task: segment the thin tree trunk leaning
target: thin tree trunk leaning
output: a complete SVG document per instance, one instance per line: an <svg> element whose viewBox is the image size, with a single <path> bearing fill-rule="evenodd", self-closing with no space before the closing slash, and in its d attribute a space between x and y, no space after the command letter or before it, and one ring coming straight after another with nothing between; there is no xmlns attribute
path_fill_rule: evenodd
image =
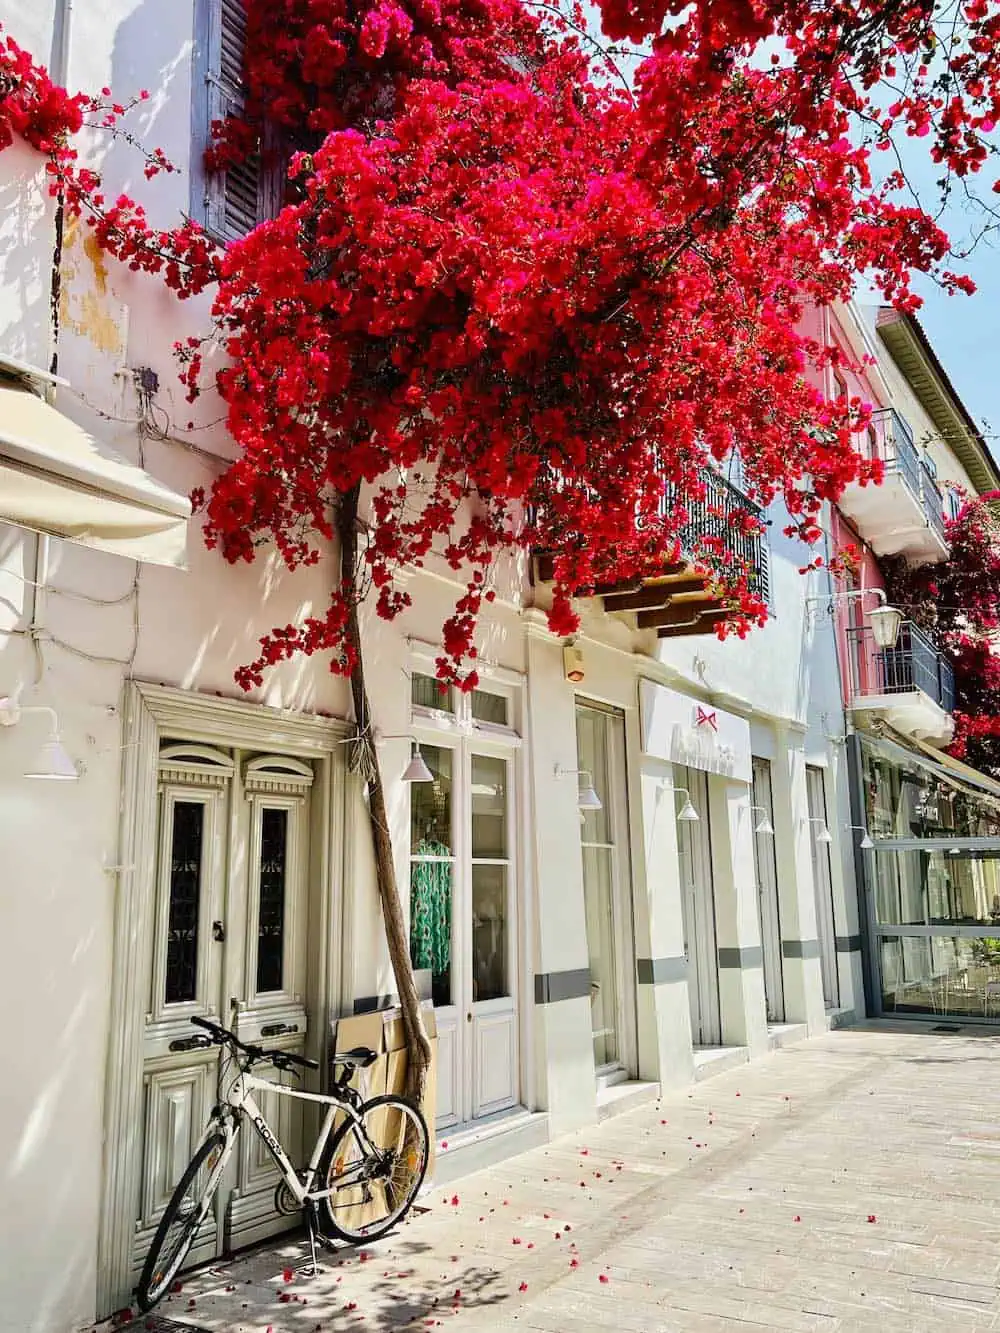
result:
<svg viewBox="0 0 1000 1333"><path fill-rule="evenodd" d="M342 498L338 514L338 528L342 585L356 594L351 597L346 630L347 642L353 653L355 664L350 676L354 712L359 734L358 745L364 753L364 762L355 765L363 775L367 788L369 820L372 833L377 883L389 954L400 1003L407 1050L406 1095L420 1106L422 1101L431 1059L431 1047L423 1021L410 957L407 933L395 872L382 777L372 730L372 715L366 687L357 597L359 582L357 525L359 488L355 487Z"/></svg>

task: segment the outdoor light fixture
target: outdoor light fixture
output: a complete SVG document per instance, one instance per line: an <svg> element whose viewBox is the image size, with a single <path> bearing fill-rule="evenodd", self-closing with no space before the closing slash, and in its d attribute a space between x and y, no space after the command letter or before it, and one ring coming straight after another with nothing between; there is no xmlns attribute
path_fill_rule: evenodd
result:
<svg viewBox="0 0 1000 1333"><path fill-rule="evenodd" d="M591 773L586 770L569 770L557 764L554 770L556 779L568 776L575 776L586 780L579 783L577 808L582 812L591 811L598 811L604 807L594 787Z"/></svg>
<svg viewBox="0 0 1000 1333"><path fill-rule="evenodd" d="M869 613L868 617L876 645L882 649L895 648L904 614L897 608L889 605L884 590L878 587L862 588L808 597L805 604L809 607L817 603L825 603L832 615L834 602L862 598L874 594L879 600L879 606Z"/></svg>
<svg viewBox="0 0 1000 1333"><path fill-rule="evenodd" d="M855 830L864 832L859 844L860 849L865 850L869 850L874 849L875 845L865 825L851 825L849 824L844 826L847 830Z"/></svg>
<svg viewBox="0 0 1000 1333"><path fill-rule="evenodd" d="M415 783L430 782L434 780L434 775L425 762L421 754L420 745L411 734L385 734L375 731L375 743L379 744L391 740L407 740L412 743L413 749L410 760L400 777L400 781L407 783Z"/></svg>
<svg viewBox="0 0 1000 1333"><path fill-rule="evenodd" d="M741 805L739 809L748 809L751 813L756 812L761 816L754 828L754 833L765 836L774 836L774 829L767 812L766 808L750 804L745 805Z"/></svg>
<svg viewBox="0 0 1000 1333"><path fill-rule="evenodd" d="M80 770L63 746L59 736L57 715L54 709L44 706L20 706L16 699L4 698L0 700L0 725L11 726L18 724L24 715L30 713L44 713L50 718L50 732L48 738L37 752L34 760L22 775L27 778L60 781L76 781L80 776Z"/></svg>
<svg viewBox="0 0 1000 1333"><path fill-rule="evenodd" d="M401 776L401 781L405 783L413 783L430 782L434 780L434 776L421 755L419 744L414 743L414 749L410 761Z"/></svg>
<svg viewBox="0 0 1000 1333"><path fill-rule="evenodd" d="M832 843L833 839L824 819L816 817L806 819L806 823L817 823L822 826L819 833L816 834L815 841L818 843Z"/></svg>
<svg viewBox="0 0 1000 1333"><path fill-rule="evenodd" d="M670 791L682 795L686 798L681 808L677 813L676 817L679 822L698 822L700 817L690 798L690 791L686 788L673 787L665 784L658 789L662 791Z"/></svg>
<svg viewBox="0 0 1000 1333"><path fill-rule="evenodd" d="M896 646L903 617L902 611L895 607L884 603L869 613L868 618L876 644L879 648L890 649Z"/></svg>

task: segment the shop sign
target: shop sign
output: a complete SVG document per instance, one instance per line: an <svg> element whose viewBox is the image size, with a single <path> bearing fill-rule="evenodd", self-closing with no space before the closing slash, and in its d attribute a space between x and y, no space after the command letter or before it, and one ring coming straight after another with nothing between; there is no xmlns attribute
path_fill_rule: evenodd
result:
<svg viewBox="0 0 1000 1333"><path fill-rule="evenodd" d="M643 753L660 759L748 783L752 782L752 759L749 723L744 719L648 680L640 681L640 698Z"/></svg>

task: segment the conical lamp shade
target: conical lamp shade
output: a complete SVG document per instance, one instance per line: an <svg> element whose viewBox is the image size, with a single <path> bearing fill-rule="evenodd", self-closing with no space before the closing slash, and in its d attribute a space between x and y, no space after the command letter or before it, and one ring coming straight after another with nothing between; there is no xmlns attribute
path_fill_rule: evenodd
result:
<svg viewBox="0 0 1000 1333"><path fill-rule="evenodd" d="M597 811L602 809L602 803L593 786L589 785L581 788L578 795L578 808L582 811Z"/></svg>
<svg viewBox="0 0 1000 1333"><path fill-rule="evenodd" d="M41 748L34 763L22 776L28 778L61 781L75 781L80 777L76 766L57 737L53 736Z"/></svg>
<svg viewBox="0 0 1000 1333"><path fill-rule="evenodd" d="M416 748L400 780L407 783L422 782L430 782L434 780L433 774L426 764L418 748Z"/></svg>
<svg viewBox="0 0 1000 1333"><path fill-rule="evenodd" d="M816 835L816 842L821 843L832 843L832 836L828 829L825 827Z"/></svg>
<svg viewBox="0 0 1000 1333"><path fill-rule="evenodd" d="M701 818L688 797L676 818L680 821L689 822L698 822Z"/></svg>
<svg viewBox="0 0 1000 1333"><path fill-rule="evenodd" d="M860 849L867 850L873 849L875 845L870 835L866 831L860 843Z"/></svg>
<svg viewBox="0 0 1000 1333"><path fill-rule="evenodd" d="M765 815L760 820L756 826L754 832L760 835L769 836L774 836L774 828L769 818Z"/></svg>

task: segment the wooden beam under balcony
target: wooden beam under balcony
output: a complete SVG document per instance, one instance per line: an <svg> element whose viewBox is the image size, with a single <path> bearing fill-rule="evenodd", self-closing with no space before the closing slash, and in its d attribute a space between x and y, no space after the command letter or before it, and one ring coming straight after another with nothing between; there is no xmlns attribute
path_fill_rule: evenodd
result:
<svg viewBox="0 0 1000 1333"><path fill-rule="evenodd" d="M644 579L638 577L616 583L604 583L596 585L591 595L598 596L620 595L639 590L662 579L668 580L677 575L686 575L690 570L690 562L681 560L659 566L656 576ZM554 568L555 558L551 554L542 553L535 555L535 570L538 583L554 582Z"/></svg>
<svg viewBox="0 0 1000 1333"><path fill-rule="evenodd" d="M623 592L613 592L602 594L606 611L640 611L668 605L676 595L703 592L706 586L706 578L687 567L684 572L667 578L648 581L643 587L635 591Z"/></svg>
<svg viewBox="0 0 1000 1333"><path fill-rule="evenodd" d="M716 609L702 612L692 619L672 625L660 626L657 631L658 637L662 639L698 635L703 635L710 632L719 624L723 623L729 616L730 612Z"/></svg>
<svg viewBox="0 0 1000 1333"><path fill-rule="evenodd" d="M720 603L716 598L702 590L676 594L666 605L637 613L637 626L641 629L657 629L690 622L702 613L714 612L720 610Z"/></svg>

